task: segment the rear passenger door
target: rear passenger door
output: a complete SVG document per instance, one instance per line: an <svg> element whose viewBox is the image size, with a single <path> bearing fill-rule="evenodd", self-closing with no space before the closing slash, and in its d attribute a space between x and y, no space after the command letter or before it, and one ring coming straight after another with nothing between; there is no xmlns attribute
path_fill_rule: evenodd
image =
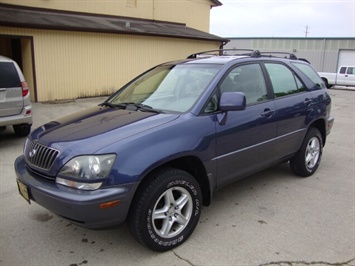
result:
<svg viewBox="0 0 355 266"><path fill-rule="evenodd" d="M277 137L275 154L281 158L285 157L298 150L306 133L308 121L307 120L311 118L312 106L314 102L311 94L306 87L292 70L282 63L270 62L265 62L265 66L272 86L275 100L277 125Z"/></svg>
<svg viewBox="0 0 355 266"><path fill-rule="evenodd" d="M23 104L22 89L21 82L15 66L12 62L0 62L0 117L15 115L20 114L23 108L24 102Z"/></svg>
<svg viewBox="0 0 355 266"><path fill-rule="evenodd" d="M222 80L219 86L220 93L229 92L243 92L246 96L247 106L245 110L237 111L228 111L225 123L216 123L217 139L217 162L218 176L217 185L222 186L259 170L270 164L272 160L273 148L273 142L276 136L275 106L274 101L269 98L264 76L261 65L258 62L234 66Z"/></svg>

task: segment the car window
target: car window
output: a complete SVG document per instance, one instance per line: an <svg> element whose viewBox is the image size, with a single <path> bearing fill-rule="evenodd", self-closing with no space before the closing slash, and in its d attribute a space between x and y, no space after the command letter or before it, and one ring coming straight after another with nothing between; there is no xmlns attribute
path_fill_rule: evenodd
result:
<svg viewBox="0 0 355 266"><path fill-rule="evenodd" d="M304 85L302 83L294 74L290 69L285 66L281 64L273 63L265 63L265 66L268 72L273 88L275 97L280 97L300 92L306 90Z"/></svg>
<svg viewBox="0 0 355 266"><path fill-rule="evenodd" d="M215 92L211 98L207 103L204 109L204 113L212 113L218 111L218 101L219 97L217 96L217 92Z"/></svg>
<svg viewBox="0 0 355 266"><path fill-rule="evenodd" d="M147 72L143 75L139 77L109 100L111 104L129 103L133 103L146 105L158 110L161 110L165 112L185 112L190 109L207 87L216 74L223 65L211 64L184 64L180 65L167 65L157 67Z"/></svg>
<svg viewBox="0 0 355 266"><path fill-rule="evenodd" d="M252 64L241 65L236 67L232 69L226 77L222 80L220 87L221 93L226 92L241 92L245 93L247 105L253 104L267 100L267 91L263 74L260 65L256 63Z"/></svg>
<svg viewBox="0 0 355 266"><path fill-rule="evenodd" d="M353 67L348 67L347 72L347 74L355 74L355 68Z"/></svg>
<svg viewBox="0 0 355 266"><path fill-rule="evenodd" d="M323 82L322 80L314 69L309 65L301 63L296 62L292 62L292 64L309 78L314 84L319 86L320 87Z"/></svg>
<svg viewBox="0 0 355 266"><path fill-rule="evenodd" d="M0 62L0 88L6 88L17 87L21 87L21 82L16 69L15 65L11 62Z"/></svg>

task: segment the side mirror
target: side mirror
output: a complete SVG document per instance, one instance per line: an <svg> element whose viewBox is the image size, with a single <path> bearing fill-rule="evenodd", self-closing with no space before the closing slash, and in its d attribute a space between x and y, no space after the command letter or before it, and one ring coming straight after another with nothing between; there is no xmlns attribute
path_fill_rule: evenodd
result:
<svg viewBox="0 0 355 266"><path fill-rule="evenodd" d="M244 93L240 92L224 92L221 97L219 104L219 110L223 112L232 111L244 110L246 107L246 98Z"/></svg>

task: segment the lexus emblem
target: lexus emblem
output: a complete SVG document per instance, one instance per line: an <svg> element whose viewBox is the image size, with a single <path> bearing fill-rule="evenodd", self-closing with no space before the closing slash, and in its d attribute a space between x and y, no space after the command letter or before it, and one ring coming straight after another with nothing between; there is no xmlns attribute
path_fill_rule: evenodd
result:
<svg viewBox="0 0 355 266"><path fill-rule="evenodd" d="M30 154L28 154L30 158L34 157L37 151L38 150L34 149L33 150L28 153Z"/></svg>

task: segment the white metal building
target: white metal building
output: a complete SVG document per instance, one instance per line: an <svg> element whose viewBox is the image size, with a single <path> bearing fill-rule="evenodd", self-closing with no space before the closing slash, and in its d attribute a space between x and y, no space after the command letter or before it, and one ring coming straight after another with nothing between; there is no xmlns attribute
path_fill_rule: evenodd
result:
<svg viewBox="0 0 355 266"><path fill-rule="evenodd" d="M230 49L234 48L241 49L253 49L262 51L275 52L275 51L293 53L299 58L306 58L318 72L336 72L339 66L343 65L354 66L355 64L355 38L227 38L232 40L223 47L226 49Z"/></svg>

